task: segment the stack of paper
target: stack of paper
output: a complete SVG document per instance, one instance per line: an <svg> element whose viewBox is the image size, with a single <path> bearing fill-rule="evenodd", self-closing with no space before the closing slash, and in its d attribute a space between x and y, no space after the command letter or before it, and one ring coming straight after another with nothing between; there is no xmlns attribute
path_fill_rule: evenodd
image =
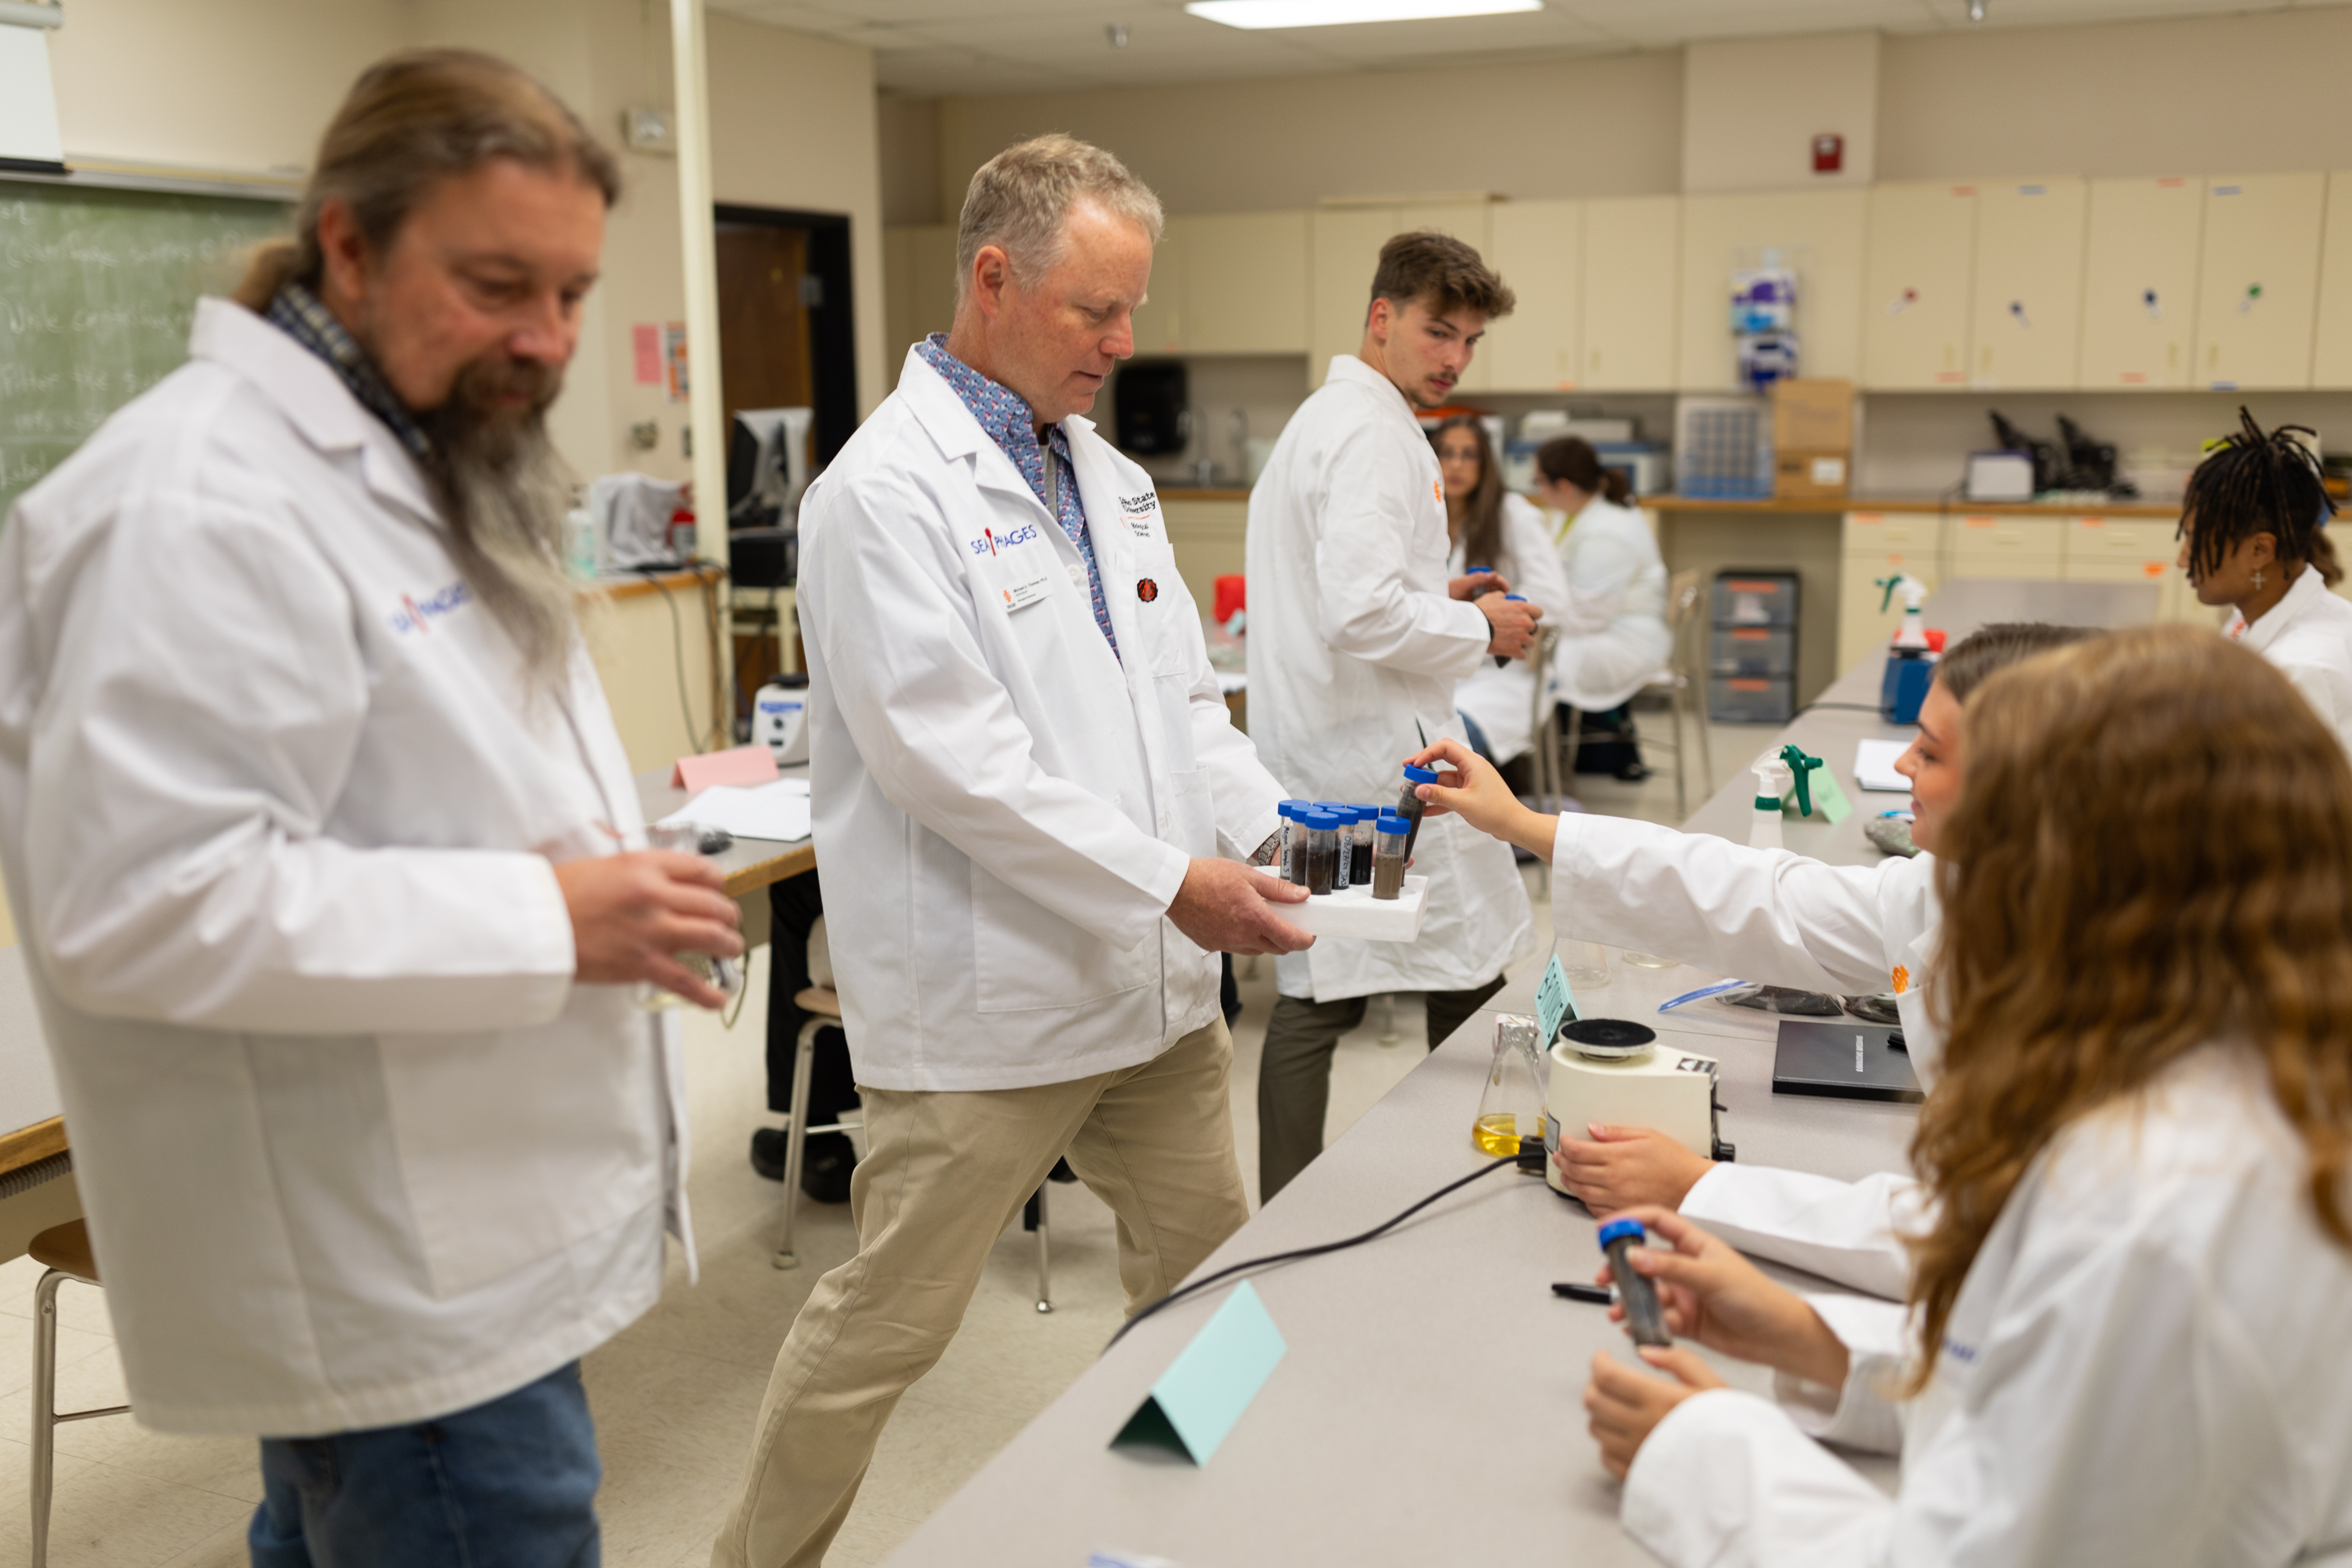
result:
<svg viewBox="0 0 2352 1568"><path fill-rule="evenodd" d="M1896 740L1863 740L1858 742L1854 773L1858 786L1864 791L1910 793L1910 782L1895 770L1894 763L1908 748L1909 742Z"/></svg>
<svg viewBox="0 0 2352 1568"><path fill-rule="evenodd" d="M808 781L802 777L787 777L758 787L713 786L694 796L686 806L661 820L664 826L688 824L723 828L737 837L791 842L809 837L812 830Z"/></svg>

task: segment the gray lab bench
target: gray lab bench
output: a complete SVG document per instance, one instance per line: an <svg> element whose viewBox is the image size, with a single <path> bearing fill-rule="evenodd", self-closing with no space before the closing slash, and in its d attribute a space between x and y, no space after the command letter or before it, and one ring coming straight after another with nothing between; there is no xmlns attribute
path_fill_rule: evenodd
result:
<svg viewBox="0 0 2352 1568"><path fill-rule="evenodd" d="M1601 1309L1554 1298L1552 1280L1591 1278L1598 1263L1590 1216L1536 1179L1504 1171L1480 1180L1374 1244L1266 1271L1254 1281L1289 1351L1209 1465L1108 1446L1154 1381L1228 1294L1222 1286L1146 1321L1089 1370L893 1553L899 1568L1079 1568L1097 1549L1151 1554L1193 1568L1332 1563L1417 1568L1499 1554L1592 1565L1654 1563L1618 1526L1616 1487L1599 1468L1579 1403L1592 1353L1627 1353ZM1480 1163L1469 1138L1491 1052L1494 1013L1475 1015L1208 1261L1204 1269L1363 1231ZM1703 1002L1664 1020L1661 1038L1721 1060L1726 1132L1745 1163L1788 1165L1846 1178L1902 1166L1913 1117L1907 1107L1772 1096L1769 1082L1774 1020ZM2141 585L1963 583L1929 601L1928 623L1959 634L1990 619L2045 618L2121 626L2153 616ZM1853 786L1854 740L1907 734L1868 712L1815 707L1780 734L1832 764L1858 810L1836 828L1792 822L1789 847L1842 864L1876 860L1859 831L1872 800ZM1611 984L1580 995L1587 1012L1657 1021L1657 1003L1714 978L1686 967L1649 971L1615 963ZM1744 840L1752 786L1741 771L1687 825ZM1875 658L1833 685L1822 701L1874 701L1879 671ZM1763 1389L1757 1369L1716 1360L1736 1385ZM1530 997L1506 992L1507 1008L1532 1010Z"/></svg>

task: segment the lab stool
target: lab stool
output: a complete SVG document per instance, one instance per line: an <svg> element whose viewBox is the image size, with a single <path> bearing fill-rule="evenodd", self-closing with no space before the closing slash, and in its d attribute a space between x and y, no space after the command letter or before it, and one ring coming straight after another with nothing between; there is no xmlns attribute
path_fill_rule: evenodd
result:
<svg viewBox="0 0 2352 1568"><path fill-rule="evenodd" d="M815 1133L844 1132L862 1128L862 1112L845 1112L838 1121L814 1127L805 1125L815 1036L821 1027L840 1026L842 1016L838 994L830 987L813 985L796 994L795 1004L808 1016L798 1034L790 1108L784 1125L786 1149L783 1179L785 1200L782 1240L772 1260L777 1269L793 1269L800 1264L795 1248L796 1221L805 1138Z"/></svg>
<svg viewBox="0 0 2352 1568"><path fill-rule="evenodd" d="M54 1430L58 1424L129 1413L129 1405L60 1414L54 1410L57 1370L57 1294L68 1279L94 1286L100 1284L85 1221L78 1220L38 1233L28 1245L27 1253L47 1268L36 1290L36 1329L32 1398L30 1527L32 1568L45 1568L54 1477Z"/></svg>
<svg viewBox="0 0 2352 1568"><path fill-rule="evenodd" d="M787 1136L783 1182L785 1196L782 1243L771 1261L777 1269L793 1269L800 1265L794 1244L805 1136L862 1129L862 1112L845 1112L839 1122L805 1127L815 1036L820 1027L840 1025L842 1016L838 994L831 988L814 985L798 993L794 1002L808 1016L798 1035L790 1109L784 1126ZM1046 1184L1042 1184L1024 1206L1023 1226L1036 1236L1037 1311L1047 1314L1053 1310L1050 1294L1050 1223L1048 1218Z"/></svg>

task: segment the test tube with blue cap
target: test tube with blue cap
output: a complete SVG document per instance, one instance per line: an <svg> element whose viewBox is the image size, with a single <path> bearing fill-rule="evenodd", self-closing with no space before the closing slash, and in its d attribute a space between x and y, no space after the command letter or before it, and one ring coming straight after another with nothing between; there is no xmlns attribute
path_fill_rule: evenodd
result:
<svg viewBox="0 0 2352 1568"><path fill-rule="evenodd" d="M1528 602L1525 595L1513 593L1504 595L1507 601L1525 603ZM1511 656L1497 655L1494 657L1496 665L1499 668L1507 666Z"/></svg>
<svg viewBox="0 0 2352 1568"><path fill-rule="evenodd" d="M1654 1281L1633 1269L1625 1256L1631 1247L1647 1244L1646 1228L1637 1218L1612 1219L1600 1226L1595 1238L1610 1260L1612 1280L1632 1338L1639 1345L1666 1346L1672 1343Z"/></svg>
<svg viewBox="0 0 2352 1568"><path fill-rule="evenodd" d="M1404 782L1401 794L1398 812L1409 824L1406 851L1408 858L1412 855L1426 805L1416 793L1421 784L1436 783L1439 775L1434 769L1408 764L1403 767Z"/></svg>

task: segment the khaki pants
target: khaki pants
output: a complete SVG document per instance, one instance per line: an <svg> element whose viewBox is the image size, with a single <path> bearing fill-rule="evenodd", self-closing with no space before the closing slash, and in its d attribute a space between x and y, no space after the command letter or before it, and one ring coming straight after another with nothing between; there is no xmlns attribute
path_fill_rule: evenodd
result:
<svg viewBox="0 0 2352 1568"><path fill-rule="evenodd" d="M741 1492L712 1551L713 1568L794 1568L819 1563L851 1507L882 1428L903 1393L935 1364L958 1328L994 1243L1066 1150L1073 1172L1114 1210L1127 1310L1131 1313L1172 1289L1248 1217L1234 1143L1228 1091L1233 1042L1221 1018L1139 1067L1066 1083L998 1091L916 1092L862 1090L869 1152L855 1171L851 1200L860 1244L856 1257L821 1279L781 1348L763 1402Z"/></svg>

